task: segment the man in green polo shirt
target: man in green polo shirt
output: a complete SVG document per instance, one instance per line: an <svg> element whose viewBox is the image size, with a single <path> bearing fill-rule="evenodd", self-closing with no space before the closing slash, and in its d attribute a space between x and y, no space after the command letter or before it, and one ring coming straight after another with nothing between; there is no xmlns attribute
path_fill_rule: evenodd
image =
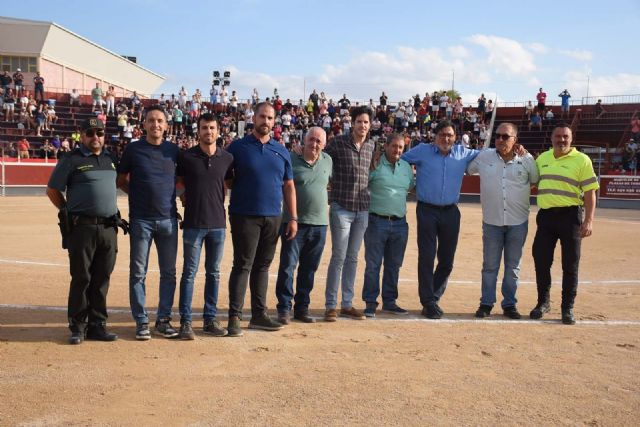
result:
<svg viewBox="0 0 640 427"><path fill-rule="evenodd" d="M316 320L309 316L310 294L314 285L314 277L320 262L326 239L327 226L329 223L327 186L332 174L333 163L331 157L322 151L326 143L326 133L321 127L312 127L305 136L303 149L301 154L292 153L291 157L294 183L296 191L298 222L298 231L294 239L288 239L286 233L288 223L291 217L285 209L280 232L282 242L276 288L278 321L285 325L289 323L293 299L295 303L294 312L294 319L307 323L312 323ZM293 276L297 265L298 267L295 296L293 285Z"/></svg>
<svg viewBox="0 0 640 427"><path fill-rule="evenodd" d="M562 323L571 325L575 323L573 308L578 286L578 272L582 239L591 236L596 203L596 191L599 186L590 158L571 147L572 139L572 132L568 124L559 124L552 132L552 149L540 155L536 161L540 176L537 203L540 208L536 221L538 226L533 245L533 254L536 272L538 303L529 315L533 319L539 319L550 310L551 269L556 244L559 239L562 249Z"/></svg>
<svg viewBox="0 0 640 427"><path fill-rule="evenodd" d="M392 134L384 145L384 152L378 164L369 174L369 189L371 198L368 223L364 238L366 263L362 296L366 304L364 313L366 317L374 318L378 304L377 299L380 294L380 271L384 262L384 271L382 279L382 311L401 315L409 313L397 305L399 270L402 264L408 239L408 225L406 219L406 197L409 190L415 186L415 181L412 168L405 160L400 159L405 147L404 136L397 134Z"/></svg>

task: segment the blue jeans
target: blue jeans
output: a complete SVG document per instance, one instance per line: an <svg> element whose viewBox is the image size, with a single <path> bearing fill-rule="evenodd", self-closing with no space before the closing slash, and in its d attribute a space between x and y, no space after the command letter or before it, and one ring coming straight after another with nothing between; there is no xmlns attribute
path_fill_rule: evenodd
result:
<svg viewBox="0 0 640 427"><path fill-rule="evenodd" d="M198 269L203 243L205 247L205 277L203 317L205 322L215 318L217 313L217 304L220 279L220 264L222 259L225 239L225 228L206 229L186 228L183 231L183 249L184 257L183 270L180 285L179 307L181 322L192 321L192 301L194 282Z"/></svg>
<svg viewBox="0 0 640 427"><path fill-rule="evenodd" d="M278 300L277 309L279 313L291 312L292 306L291 300L295 299L295 312L302 313L307 311L310 303L310 294L314 285L314 277L320 263L326 239L327 225L319 225L299 224L298 231L295 238L291 240L287 240L285 235L287 223L282 223L280 231L281 240L280 261L276 285L276 295ZM298 267L295 296L293 285L294 270Z"/></svg>
<svg viewBox="0 0 640 427"><path fill-rule="evenodd" d="M328 268L325 295L325 309L335 309L337 305L337 296L340 283L342 283L342 295L341 308L351 308L354 294L354 288L358 257L358 253L360 249L368 222L368 211L362 211L356 212L345 209L333 201L330 206L330 226L332 241L332 254Z"/></svg>
<svg viewBox="0 0 640 427"><path fill-rule="evenodd" d="M398 288L399 270L403 261L408 239L408 225L405 218L397 220L385 219L370 215L368 226L364 235L366 268L365 269L362 297L366 303L376 303L380 292L380 271L384 261L384 269L382 281L382 295L383 307L394 304L398 296Z"/></svg>
<svg viewBox="0 0 640 427"><path fill-rule="evenodd" d="M483 223L483 256L481 304L492 306L496 301L496 291L497 279L501 258L504 251L504 274L502 284L502 290L503 300L501 304L502 308L515 306L517 302L516 293L518 285L521 259L528 230L528 220L522 224L513 226L496 226Z"/></svg>
<svg viewBox="0 0 640 427"><path fill-rule="evenodd" d="M130 304L133 317L137 324L149 323L148 314L145 309L145 280L148 267L149 252L153 240L158 254L158 263L160 272L159 295L159 301L157 313L158 318L170 318L176 285L176 260L178 233L177 221L174 217L170 219L154 220L131 219L130 226L130 275L129 280Z"/></svg>

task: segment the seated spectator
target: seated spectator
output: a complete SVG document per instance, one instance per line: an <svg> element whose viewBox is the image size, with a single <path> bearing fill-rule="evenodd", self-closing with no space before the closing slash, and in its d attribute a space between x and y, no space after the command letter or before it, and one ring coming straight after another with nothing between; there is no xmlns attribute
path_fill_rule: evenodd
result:
<svg viewBox="0 0 640 427"><path fill-rule="evenodd" d="M548 108L548 109L545 114L545 120L546 120L550 123L548 124L553 124L554 118L554 114L551 108Z"/></svg>
<svg viewBox="0 0 640 427"><path fill-rule="evenodd" d="M529 120L530 120L534 109L534 107L531 100L530 99L525 107L525 111L526 119Z"/></svg>
<svg viewBox="0 0 640 427"><path fill-rule="evenodd" d="M537 126L540 132L542 129L542 121L539 110L538 112L537 110L531 117L528 127L529 131L531 130L532 126Z"/></svg>
<svg viewBox="0 0 640 427"><path fill-rule="evenodd" d="M70 98L69 105L70 103L70 107L75 105L80 106L81 106L80 94L78 93L77 89L72 89L71 93L69 94Z"/></svg>
<svg viewBox="0 0 640 427"><path fill-rule="evenodd" d="M640 142L640 118L637 116L632 118L631 123L630 121L631 129L632 139L637 142Z"/></svg>

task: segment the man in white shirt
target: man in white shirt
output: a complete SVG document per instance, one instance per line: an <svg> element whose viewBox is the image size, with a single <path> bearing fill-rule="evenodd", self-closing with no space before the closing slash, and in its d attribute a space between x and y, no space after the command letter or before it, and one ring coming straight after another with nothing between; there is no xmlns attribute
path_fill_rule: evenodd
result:
<svg viewBox="0 0 640 427"><path fill-rule="evenodd" d="M505 262L502 289L503 299L501 305L505 316L518 320L521 316L517 309L516 291L518 286L521 257L528 230L528 222L530 202L530 186L538 182L539 176L534 158L527 152L521 156L516 154L517 126L511 123L502 123L494 133L496 148L484 150L468 165L467 173L480 175L481 183L480 192L483 217L483 248L482 293L480 305L474 316L481 318L489 317L496 299L496 285L500 262L503 252Z"/></svg>

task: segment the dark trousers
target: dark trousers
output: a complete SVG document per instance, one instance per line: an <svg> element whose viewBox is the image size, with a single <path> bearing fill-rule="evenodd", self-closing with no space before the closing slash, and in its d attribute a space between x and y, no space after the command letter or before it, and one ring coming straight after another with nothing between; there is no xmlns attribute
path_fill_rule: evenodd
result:
<svg viewBox="0 0 640 427"><path fill-rule="evenodd" d="M572 308L577 294L578 278L578 273L581 245L580 227L582 223L582 207L574 206L575 207L540 209L536 217L537 229L533 244L533 256L535 265L538 296L538 303L548 303L551 284L551 267L553 263L554 251L558 240L560 239L563 276L562 281L562 308Z"/></svg>
<svg viewBox="0 0 640 427"><path fill-rule="evenodd" d="M242 317L242 311L248 281L251 293L251 301L252 317L258 317L267 311L266 303L268 283L268 270L275 254L281 217L246 216L230 214L231 237L234 251L232 268L229 280L229 316L235 316Z"/></svg>
<svg viewBox="0 0 640 427"><path fill-rule="evenodd" d="M69 326L72 331L82 330L86 327L87 321L91 324L106 322L107 316L106 299L110 281L110 277L115 264L117 252L117 232L115 226L95 225L75 225L68 238L68 249L71 279L68 302L68 310Z"/></svg>
<svg viewBox="0 0 640 427"><path fill-rule="evenodd" d="M437 207L419 202L416 209L417 219L418 267L419 296L421 304L425 306L438 303L446 288L449 276L453 267L454 257L457 246L460 227L460 211L456 205L450 205L446 207ZM438 263L434 272L434 263L437 256Z"/></svg>
<svg viewBox="0 0 640 427"><path fill-rule="evenodd" d="M283 223L280 228L281 243L280 260L276 284L276 295L278 300L277 309L279 313L285 313L291 311L293 299L295 303L294 313L307 313L310 302L310 295L314 285L315 274L320 263L326 239L327 229L326 225L299 224L295 239L287 240L285 233L287 224ZM297 265L296 289L294 294L294 273Z"/></svg>

